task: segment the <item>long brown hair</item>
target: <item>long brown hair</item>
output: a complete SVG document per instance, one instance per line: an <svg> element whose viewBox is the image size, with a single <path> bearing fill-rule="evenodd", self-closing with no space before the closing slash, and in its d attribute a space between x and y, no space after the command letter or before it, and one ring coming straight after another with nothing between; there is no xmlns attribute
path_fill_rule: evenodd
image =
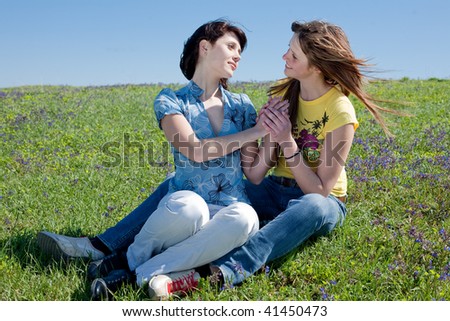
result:
<svg viewBox="0 0 450 321"><path fill-rule="evenodd" d="M375 99L365 92L363 87L365 78L362 72L368 70L367 60L355 58L346 35L341 27L322 21L316 21L302 23L297 21L292 23L291 29L298 37L299 43L311 66L314 66L321 71L327 84L334 86L338 85L343 93L347 96L351 93L357 97L366 107L383 129L388 136L393 136L389 130L380 112L383 111L398 114L402 113L379 106L376 102L381 102L382 100ZM290 102L289 111L291 123L295 125L298 111L300 92L300 81L292 78L286 78L281 81L269 89L269 95L275 95L283 93L283 99L287 99Z"/></svg>

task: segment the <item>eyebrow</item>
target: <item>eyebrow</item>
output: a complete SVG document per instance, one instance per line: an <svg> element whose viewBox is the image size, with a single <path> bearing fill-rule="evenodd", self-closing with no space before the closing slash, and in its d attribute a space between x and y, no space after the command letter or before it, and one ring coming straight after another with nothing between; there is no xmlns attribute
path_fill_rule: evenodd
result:
<svg viewBox="0 0 450 321"><path fill-rule="evenodd" d="M242 51L241 45L240 45L239 41L238 41L233 38L233 39L228 40L227 43L228 44L232 44L240 48L238 50L240 54Z"/></svg>

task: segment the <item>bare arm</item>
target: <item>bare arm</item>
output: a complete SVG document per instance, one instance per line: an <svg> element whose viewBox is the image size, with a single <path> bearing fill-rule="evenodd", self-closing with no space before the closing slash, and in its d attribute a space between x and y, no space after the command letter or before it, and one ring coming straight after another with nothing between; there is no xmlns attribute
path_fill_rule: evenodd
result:
<svg viewBox="0 0 450 321"><path fill-rule="evenodd" d="M188 158L196 162L202 162L221 157L241 148L246 144L255 142L267 133L263 126L260 124L239 133L205 139L198 139L189 123L183 115L174 114L172 115L166 115L161 121L161 126L169 142L181 153Z"/></svg>
<svg viewBox="0 0 450 321"><path fill-rule="evenodd" d="M277 143L273 140L269 134L264 136L259 147L256 142L247 144L241 149L241 157L242 169L248 180L255 184L261 183L267 173L276 163L276 159ZM279 98L270 98L268 102L261 108L257 119L258 123L265 123L266 117L265 112L270 108L278 110L281 112L286 112L289 105L287 101L283 101Z"/></svg>
<svg viewBox="0 0 450 321"><path fill-rule="evenodd" d="M241 153L241 158L242 168L244 173L249 181L255 184L259 184L264 178L268 171L275 165L276 161L276 154L277 144L270 139L270 135L266 135L262 140L261 144L262 145L258 146L257 142L247 144L242 148Z"/></svg>
<svg viewBox="0 0 450 321"><path fill-rule="evenodd" d="M274 110L265 124L271 131L272 136L280 145L286 158L286 163L290 168L299 186L305 194L310 193L318 193L327 197L335 185L344 166L351 148L354 134L354 128L353 124L348 124L334 130L326 135L320 155L318 164L317 171L313 171L305 162L301 153L291 158L289 158L298 152L298 147L294 139L291 134L291 127L289 117L285 114L278 113Z"/></svg>

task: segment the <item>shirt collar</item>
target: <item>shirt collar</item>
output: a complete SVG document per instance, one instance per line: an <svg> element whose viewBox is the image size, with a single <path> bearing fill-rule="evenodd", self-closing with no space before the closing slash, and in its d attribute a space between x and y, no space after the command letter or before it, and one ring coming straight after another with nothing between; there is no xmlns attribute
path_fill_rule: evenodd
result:
<svg viewBox="0 0 450 321"><path fill-rule="evenodd" d="M197 85L193 80L190 80L187 86L188 89L191 94L196 97L200 97L204 92L204 90ZM219 88L222 94L222 97L226 96L225 95L223 86L219 83Z"/></svg>

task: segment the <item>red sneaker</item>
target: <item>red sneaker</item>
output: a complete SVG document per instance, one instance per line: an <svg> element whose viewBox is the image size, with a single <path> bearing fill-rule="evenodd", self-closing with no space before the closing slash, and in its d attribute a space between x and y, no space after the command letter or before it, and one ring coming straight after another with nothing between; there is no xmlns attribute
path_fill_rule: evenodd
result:
<svg viewBox="0 0 450 321"><path fill-rule="evenodd" d="M193 269L185 271L172 273L165 275L158 275L151 278L149 282L149 295L152 300L163 300L168 299L171 295L176 295L180 296L185 294L188 292L196 289L198 285L198 280L200 279L200 275Z"/></svg>

